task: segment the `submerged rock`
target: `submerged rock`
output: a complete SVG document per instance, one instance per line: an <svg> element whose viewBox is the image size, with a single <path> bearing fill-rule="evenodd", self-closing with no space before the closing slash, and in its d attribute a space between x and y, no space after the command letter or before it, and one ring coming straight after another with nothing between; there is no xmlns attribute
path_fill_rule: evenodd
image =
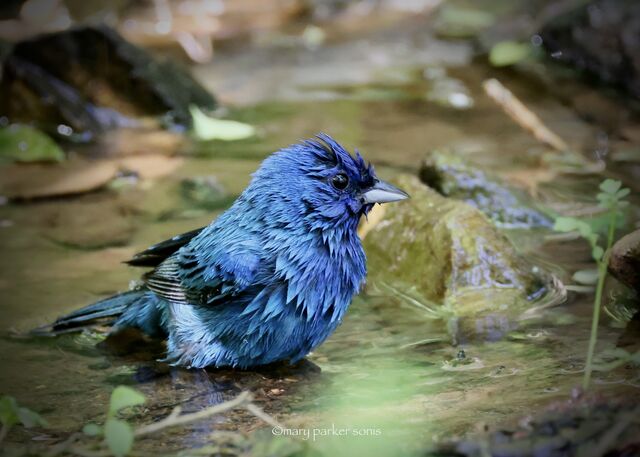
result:
<svg viewBox="0 0 640 457"><path fill-rule="evenodd" d="M553 289L553 277L531 264L517 253L510 241L478 210L462 202L444 197L423 184L415 177L404 175L398 181L399 186L411 195L411 200L387 208L381 221L369 231L364 243L370 266L369 282L373 287L385 290L385 284L393 284L398 290L415 292L414 296L420 301L448 306L458 314L473 313L477 311L503 311L516 308L520 311L527 308L530 301Z"/></svg>
<svg viewBox="0 0 640 457"><path fill-rule="evenodd" d="M189 106L194 105L210 109L215 107L214 98L184 70L168 61L159 61L142 49L131 44L107 26L78 28L42 36L15 44L3 62L2 79L0 83L0 114L8 117L13 122L27 121L36 123L45 130L68 136L75 134L77 139L86 139L111 128L136 125L135 119L144 116L164 116L169 123L189 125L191 121Z"/></svg>
<svg viewBox="0 0 640 457"><path fill-rule="evenodd" d="M628 234L616 242L612 248L608 268L609 272L620 281L640 293L640 229Z"/></svg>
<svg viewBox="0 0 640 457"><path fill-rule="evenodd" d="M123 246L129 243L136 229L131 217L138 211L135 207L127 203L125 199L119 200L108 199L96 194L85 199L67 203L62 206L45 208L42 215L44 225L43 236L64 246L77 249L101 249L114 246Z"/></svg>
<svg viewBox="0 0 640 457"><path fill-rule="evenodd" d="M481 170L467 165L463 160L451 154L440 151L434 151L422 162L420 172L420 180L445 196L461 200L480 210L499 226L505 228L518 228L549 227L553 224L547 216L535 209L523 203L524 197Z"/></svg>
<svg viewBox="0 0 640 457"><path fill-rule="evenodd" d="M596 397L592 398L579 398L551 404L545 411L533 417L526 417L511 427L492 431L485 435L442 443L427 454L432 456L479 457L487 456L514 457L545 456L567 457L574 456L600 456L617 457L637 455L640 448L640 424L637 420L640 409L638 402L630 397L610 399Z"/></svg>
<svg viewBox="0 0 640 457"><path fill-rule="evenodd" d="M552 57L587 73L605 83L621 87L636 98L640 98L640 3L635 0L601 0L588 2L575 2L579 5L568 13L554 17L540 30L544 45Z"/></svg>
<svg viewBox="0 0 640 457"><path fill-rule="evenodd" d="M430 81L430 89L426 96L427 100L444 107L460 110L466 110L474 107L474 101L469 90L461 80L449 77L444 69L437 67L430 67L424 71L424 77Z"/></svg>
<svg viewBox="0 0 640 457"><path fill-rule="evenodd" d="M183 179L180 184L183 197L194 206L200 208L208 210L214 210L222 208L229 203L230 197L223 186L215 176L197 176Z"/></svg>

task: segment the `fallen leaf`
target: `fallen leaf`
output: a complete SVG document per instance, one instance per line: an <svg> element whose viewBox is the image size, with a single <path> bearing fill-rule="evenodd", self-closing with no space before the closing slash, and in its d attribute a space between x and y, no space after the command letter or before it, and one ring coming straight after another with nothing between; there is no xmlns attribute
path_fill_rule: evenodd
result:
<svg viewBox="0 0 640 457"><path fill-rule="evenodd" d="M553 170L545 168L538 168L536 169L522 169L510 171L500 175L504 178L504 180L515 186L526 189L529 194L535 198L538 194L538 188L541 183L545 183L553 181L557 177L557 173Z"/></svg>
<svg viewBox="0 0 640 457"><path fill-rule="evenodd" d="M480 9L463 8L454 6L447 4L441 8L436 21L436 30L439 36L453 38L468 38L474 36L494 23L495 17L491 14Z"/></svg>
<svg viewBox="0 0 640 457"><path fill-rule="evenodd" d="M0 167L0 194L11 199L31 199L69 195L88 192L99 189L108 183L115 175L118 170L117 163L112 161L91 161L78 159L55 165L33 164L13 164Z"/></svg>
<svg viewBox="0 0 640 457"><path fill-rule="evenodd" d="M153 154L92 161L81 159L71 160L62 164L53 165L35 164L13 164L0 167L0 195L15 200L24 200L80 194L96 190L106 185L120 172L133 173L142 179L155 179L169 175L183 163L183 159L179 157L171 157Z"/></svg>
<svg viewBox="0 0 640 457"><path fill-rule="evenodd" d="M234 141L248 138L255 135L255 128L251 125L231 120L226 120L213 118L206 115L196 106L192 105L189 109L192 116L193 126L193 132L196 137L201 140L213 140Z"/></svg>
<svg viewBox="0 0 640 457"><path fill-rule="evenodd" d="M531 49L528 44L511 41L503 41L494 45L491 49L489 55L489 60L492 65L497 67L513 65L527 58L531 53Z"/></svg>
<svg viewBox="0 0 640 457"><path fill-rule="evenodd" d="M48 136L42 132L32 127L24 125L15 124L8 127L0 129L0 162L59 162L65 159L65 155L61 148Z"/></svg>
<svg viewBox="0 0 640 457"><path fill-rule="evenodd" d="M143 179L155 179L169 175L183 164L183 159L179 157L169 157L162 155L155 155L141 155L122 158L116 161L118 168L122 171L134 173Z"/></svg>
<svg viewBox="0 0 640 457"><path fill-rule="evenodd" d="M587 269L583 270L578 270L573 274L572 279L578 283L584 285L594 285L598 282L599 274L597 269Z"/></svg>
<svg viewBox="0 0 640 457"><path fill-rule="evenodd" d="M151 153L154 155L172 155L179 151L184 143L184 136L176 133L152 128L148 129L132 129L122 128L112 130L102 135L98 144L93 146L93 150L98 149L101 154L110 157L116 157L136 155L146 155Z"/></svg>

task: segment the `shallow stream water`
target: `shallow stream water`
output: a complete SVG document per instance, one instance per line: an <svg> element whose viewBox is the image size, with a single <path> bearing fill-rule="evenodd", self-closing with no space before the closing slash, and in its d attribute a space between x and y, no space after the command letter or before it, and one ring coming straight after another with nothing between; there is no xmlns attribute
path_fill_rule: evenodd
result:
<svg viewBox="0 0 640 457"><path fill-rule="evenodd" d="M435 440L480 430L482 424L497 426L534 413L553 401L566 399L580 382L590 326L592 293L569 293L568 303L542 310L529 320L514 320L498 315L479 318L457 346L451 345L444 323L427 319L422 313L391 298L374 297L365 292L354 301L341 327L299 366L280 365L253 371L178 369L154 362L152 352L134 342L135 355L128 355L132 345L107 349L93 333L32 340L6 336L0 339L0 389L44 415L58 432L76 431L86 422L102 422L111 390L122 383L140 389L149 400L134 419L147 422L165 416L178 404L188 413L223 401L248 388L261 406L290 430L346 428L364 435L355 437L309 437L319 449L353 455L363 452L380 455L403 454L428 447ZM358 78L320 78L314 87L295 86L294 77L285 92L257 87L255 97L240 99L233 94L248 92L234 87L226 69L243 63L222 57L219 68L197 68L199 78L239 105L229 113L232 118L254 124L260 133L258 138L232 143L217 142L195 147L182 166L169 177L74 197L0 206L0 253L0 321L5 329L19 332L43 324L70 310L126 288L142 271L121 264L136 252L173 235L207 224L218 212L194 208L181 196L180 181L186 177L214 175L232 197L239 194L264 156L278 148L324 130L351 149L357 147L383 177L392 178L397 172L417 172L420 159L430 149L447 147L499 174L533 169L542 147L482 93L481 80L496 74L483 64L456 62L458 50L441 45L442 60L428 54L425 65L398 70L395 79L383 74L364 82ZM503 71L499 77L568 142L594 159L603 128L583 121L574 110L518 74ZM593 267L587 247L580 241L545 241L548 231L509 232L523 254L555 272L570 284L573 271ZM265 425L248 413L236 412L142 441L141 449L169 451L206 444L215 430L252 431ZM539 186L538 200L555 208L594 204L596 186L603 176L564 175ZM434 60L449 66L449 74L466 84L475 106L465 111L443 106L425 100L431 83L422 74ZM640 379L637 371L595 374L595 391L639 396ZM69 242L95 224L116 241L102 248L78 249ZM623 328L605 316L597 350L614 348ZM299 65L299 80L319 65L317 59ZM273 83L275 77L266 70L254 76ZM633 168L614 171L629 182ZM339 73L346 63L340 61L325 71ZM371 262L368 270L386 268ZM79 221L73 219L79 212L88 215ZM20 439L38 439L35 432Z"/></svg>

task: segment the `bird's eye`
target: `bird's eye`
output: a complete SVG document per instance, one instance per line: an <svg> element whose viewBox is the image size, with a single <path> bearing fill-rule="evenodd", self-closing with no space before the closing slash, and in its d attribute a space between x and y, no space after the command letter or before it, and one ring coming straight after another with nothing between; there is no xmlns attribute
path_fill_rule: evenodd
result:
<svg viewBox="0 0 640 457"><path fill-rule="evenodd" d="M347 175L343 173L337 173L332 179L332 184L335 188L339 190L343 190L347 187L349 183L349 179Z"/></svg>

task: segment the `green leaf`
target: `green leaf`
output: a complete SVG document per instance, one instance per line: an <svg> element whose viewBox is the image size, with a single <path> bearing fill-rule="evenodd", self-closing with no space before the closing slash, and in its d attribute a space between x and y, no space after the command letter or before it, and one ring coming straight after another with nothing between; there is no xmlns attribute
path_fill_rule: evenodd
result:
<svg viewBox="0 0 640 457"><path fill-rule="evenodd" d="M93 423L89 423L84 426L81 432L87 436L98 436L102 434L103 432L102 428L98 425Z"/></svg>
<svg viewBox="0 0 640 457"><path fill-rule="evenodd" d="M579 220L576 227L581 236L593 243L597 240L597 235L593 231L591 225L586 222Z"/></svg>
<svg viewBox="0 0 640 457"><path fill-rule="evenodd" d="M21 162L59 162L65 159L65 155L61 148L48 136L37 129L24 125L15 124L8 127L0 129L0 163Z"/></svg>
<svg viewBox="0 0 640 457"><path fill-rule="evenodd" d="M581 284L589 285L593 285L597 283L599 277L599 273L597 269L587 269L583 270L576 271L573 275L573 280Z"/></svg>
<svg viewBox="0 0 640 457"><path fill-rule="evenodd" d="M621 189L615 194L617 199L619 199L619 200L625 197L630 194L630 189L628 188L625 188Z"/></svg>
<svg viewBox="0 0 640 457"><path fill-rule="evenodd" d="M571 217L558 217L555 221L553 229L560 232L570 232L576 230L580 222L579 220Z"/></svg>
<svg viewBox="0 0 640 457"><path fill-rule="evenodd" d="M438 17L436 21L436 31L441 36L455 38L466 38L471 37L492 25L495 20L495 16L488 12L481 9L462 8L446 4L440 9Z"/></svg>
<svg viewBox="0 0 640 457"><path fill-rule="evenodd" d="M145 398L143 394L127 386L117 386L111 394L109 409L109 416L113 416L119 411L124 408L139 405L145 403Z"/></svg>
<svg viewBox="0 0 640 457"><path fill-rule="evenodd" d="M585 223L586 223L590 226L593 233L598 233L604 236L607 232L610 221L611 216L610 211L605 212L601 212L600 214L583 219ZM621 212L617 214L616 221L616 227L621 228L625 226L626 222L626 216ZM617 206L620 208L622 203L626 202L618 202Z"/></svg>
<svg viewBox="0 0 640 457"><path fill-rule="evenodd" d="M193 132L198 139L203 140L215 140L232 141L245 139L255 135L255 128L251 125L235 121L212 118L203 113L197 106L191 105L189 109L192 116L193 128Z"/></svg>
<svg viewBox="0 0 640 457"><path fill-rule="evenodd" d="M615 201L615 194L610 194L603 192L599 192L596 197L599 203L599 206L605 208L611 208L613 205Z"/></svg>
<svg viewBox="0 0 640 457"><path fill-rule="evenodd" d="M592 250L592 256L596 261L600 261L602 258L604 254L604 250L599 246L594 246Z"/></svg>
<svg viewBox="0 0 640 457"><path fill-rule="evenodd" d="M609 194L614 194L621 188L622 184L620 181L611 179L606 179L599 186L602 191Z"/></svg>
<svg viewBox="0 0 640 457"><path fill-rule="evenodd" d="M20 422L18 415L18 406L15 398L7 395L3 395L0 399L0 422L6 427L10 427Z"/></svg>
<svg viewBox="0 0 640 457"><path fill-rule="evenodd" d="M612 159L617 162L640 162L640 148L628 148L630 149L625 149L617 151L614 151L612 155Z"/></svg>
<svg viewBox="0 0 640 457"><path fill-rule="evenodd" d="M23 426L27 428L31 428L36 426L45 427L49 427L48 423L42 416L35 412L27 408L21 407L17 410L17 414Z"/></svg>
<svg viewBox="0 0 640 457"><path fill-rule="evenodd" d="M497 67L513 65L527 58L531 53L531 49L529 44L510 41L504 41L498 43L493 46L489 54L489 60L492 65Z"/></svg>
<svg viewBox="0 0 640 457"><path fill-rule="evenodd" d="M131 451L134 440L134 433L131 427L127 422L112 418L107 420L104 429L105 440L114 457L124 457Z"/></svg>

